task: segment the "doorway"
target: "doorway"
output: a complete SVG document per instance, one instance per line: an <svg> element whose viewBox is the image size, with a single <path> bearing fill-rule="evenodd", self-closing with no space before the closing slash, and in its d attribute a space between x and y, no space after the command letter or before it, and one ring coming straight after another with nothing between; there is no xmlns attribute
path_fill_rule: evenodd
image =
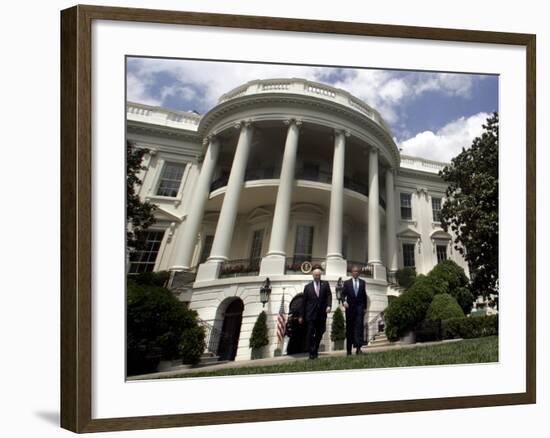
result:
<svg viewBox="0 0 550 438"><path fill-rule="evenodd" d="M217 351L220 360L228 360L233 361L236 357L242 322L242 316L244 308L244 304L240 298L235 298L230 302L225 311L223 319L222 329Z"/></svg>

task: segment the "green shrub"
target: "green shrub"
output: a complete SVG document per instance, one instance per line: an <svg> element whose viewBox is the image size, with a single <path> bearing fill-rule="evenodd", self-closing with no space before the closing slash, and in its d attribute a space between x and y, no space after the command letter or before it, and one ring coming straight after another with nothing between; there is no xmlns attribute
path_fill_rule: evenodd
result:
<svg viewBox="0 0 550 438"><path fill-rule="evenodd" d="M262 311L259 315L255 323L250 340L249 346L253 349L258 349L268 345L269 341L268 337L267 318L265 311Z"/></svg>
<svg viewBox="0 0 550 438"><path fill-rule="evenodd" d="M445 339L450 339L461 338L466 339L498 335L498 315L490 315L490 316L454 318L443 321L442 325L443 337Z"/></svg>
<svg viewBox="0 0 550 438"><path fill-rule="evenodd" d="M447 292L455 298L465 314L469 313L473 305L474 297L468 288L468 278L465 273L463 268L451 260L444 260L439 263L432 269L428 275L434 282L446 283Z"/></svg>
<svg viewBox="0 0 550 438"><path fill-rule="evenodd" d="M190 364L194 364L198 363L206 347L205 340L205 332L203 327L197 325L187 329L182 334L179 345L179 352L183 363Z"/></svg>
<svg viewBox="0 0 550 438"><path fill-rule="evenodd" d="M468 287L461 287L456 289L453 295L462 309L465 314L467 314L471 312L475 298L474 296Z"/></svg>
<svg viewBox="0 0 550 438"><path fill-rule="evenodd" d="M449 294L445 293L435 295L426 313L426 320L430 321L443 320L447 320L453 318L464 318L464 313L455 298Z"/></svg>
<svg viewBox="0 0 550 438"><path fill-rule="evenodd" d="M130 280L131 280L138 284L145 285L150 285L160 287L166 287L168 281L170 277L170 271L159 271L157 272L145 272L135 275L130 276Z"/></svg>
<svg viewBox="0 0 550 438"><path fill-rule="evenodd" d="M424 320L417 325L414 330L415 332L415 338L416 342L427 342L440 341L442 338L442 325L441 320Z"/></svg>
<svg viewBox="0 0 550 438"><path fill-rule="evenodd" d="M413 284L406 293L415 288L421 287L431 290L432 296L439 294L449 293L448 283L440 278L436 277L432 277L420 274L422 275L417 276ZM430 301L431 304L431 298Z"/></svg>
<svg viewBox="0 0 550 438"><path fill-rule="evenodd" d="M127 287L127 371L129 375L156 371L157 363L162 359L170 360L178 357L181 338L184 331L197 326L196 312L188 309L167 289L151 285L139 284L129 279Z"/></svg>
<svg viewBox="0 0 550 438"><path fill-rule="evenodd" d="M345 321L344 316L342 311L339 306L335 311L333 317L332 321L331 334L331 340L334 342L345 340L346 336L346 332Z"/></svg>
<svg viewBox="0 0 550 438"><path fill-rule="evenodd" d="M390 341L395 341L404 335L409 331L414 329L417 324L424 319L427 310L434 296L434 286L425 275L419 275L411 287L391 303L385 311L386 335Z"/></svg>
<svg viewBox="0 0 550 438"><path fill-rule="evenodd" d="M396 278L399 286L403 287L407 289L413 284L416 277L416 271L414 267L406 267L396 271Z"/></svg>

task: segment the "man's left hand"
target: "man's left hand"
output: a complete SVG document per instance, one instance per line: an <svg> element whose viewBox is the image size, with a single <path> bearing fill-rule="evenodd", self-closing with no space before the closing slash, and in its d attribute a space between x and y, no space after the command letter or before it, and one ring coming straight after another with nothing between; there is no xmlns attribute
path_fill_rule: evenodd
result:
<svg viewBox="0 0 550 438"><path fill-rule="evenodd" d="M327 306L326 311L327 314L330 313L331 309L332 308L328 307Z"/></svg>

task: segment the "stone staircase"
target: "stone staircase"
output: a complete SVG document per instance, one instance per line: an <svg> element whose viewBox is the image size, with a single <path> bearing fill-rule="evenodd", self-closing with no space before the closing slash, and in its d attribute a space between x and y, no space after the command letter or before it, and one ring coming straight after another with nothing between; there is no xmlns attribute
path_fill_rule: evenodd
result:
<svg viewBox="0 0 550 438"><path fill-rule="evenodd" d="M367 347L383 347L395 345L389 341L386 336L385 332L378 332L374 337L368 344Z"/></svg>
<svg viewBox="0 0 550 438"><path fill-rule="evenodd" d="M206 351L201 357L199 363L195 365L195 367L199 367L226 363L229 361L227 360L220 360L219 356L211 352Z"/></svg>
<svg viewBox="0 0 550 438"><path fill-rule="evenodd" d="M209 352L205 352L201 357L198 363L194 365L184 364L182 363L181 359L170 361L162 361L157 369L157 372L175 371L192 368L199 368L207 366L223 364L228 362L228 360L219 360L219 356L218 356L213 353Z"/></svg>

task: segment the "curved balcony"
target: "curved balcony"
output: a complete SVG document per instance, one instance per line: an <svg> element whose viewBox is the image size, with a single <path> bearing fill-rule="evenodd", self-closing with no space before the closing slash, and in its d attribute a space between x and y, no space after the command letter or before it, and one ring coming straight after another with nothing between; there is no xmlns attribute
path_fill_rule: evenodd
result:
<svg viewBox="0 0 550 438"><path fill-rule="evenodd" d="M248 258L249 259L241 259L229 260L223 263L221 267L219 278L226 278L248 276L258 276L260 268L261 258L256 258L252 259Z"/></svg>
<svg viewBox="0 0 550 438"><path fill-rule="evenodd" d="M260 268L261 258L257 258L249 259L242 259L228 260L222 264L219 278L229 278L251 276L258 276ZM326 258L312 257L301 255L296 255L293 257L287 257L285 263L285 275L301 275L308 274L315 269L319 268L325 270ZM353 266L358 266L360 271L359 276L363 278L373 278L373 266L367 262L347 261L347 273L351 278L351 271ZM311 271L307 272L302 272L302 266L305 261L311 263Z"/></svg>
<svg viewBox="0 0 550 438"><path fill-rule="evenodd" d="M265 167L263 168L257 168L247 169L245 176L245 181L249 181L270 179L274 179L278 180L280 175L280 169L276 169L272 167ZM324 183L330 185L332 181L332 173L323 171L309 172L306 170L299 170L294 177L298 180L304 180ZM368 184L354 180L348 177L344 177L344 188L345 188L368 197ZM228 184L229 176L224 176L212 181L210 188L210 193ZM386 210L386 203L384 198L380 195L379 202L382 209Z"/></svg>
<svg viewBox="0 0 550 438"><path fill-rule="evenodd" d="M266 94L269 93L282 93L295 94L309 96L326 100L348 107L372 120L386 131L391 137L391 131L389 127L377 111L360 99L340 88L333 87L329 85L298 78L279 78L281 79L254 80L233 89L221 96L218 101L218 105L231 100L245 96Z"/></svg>

